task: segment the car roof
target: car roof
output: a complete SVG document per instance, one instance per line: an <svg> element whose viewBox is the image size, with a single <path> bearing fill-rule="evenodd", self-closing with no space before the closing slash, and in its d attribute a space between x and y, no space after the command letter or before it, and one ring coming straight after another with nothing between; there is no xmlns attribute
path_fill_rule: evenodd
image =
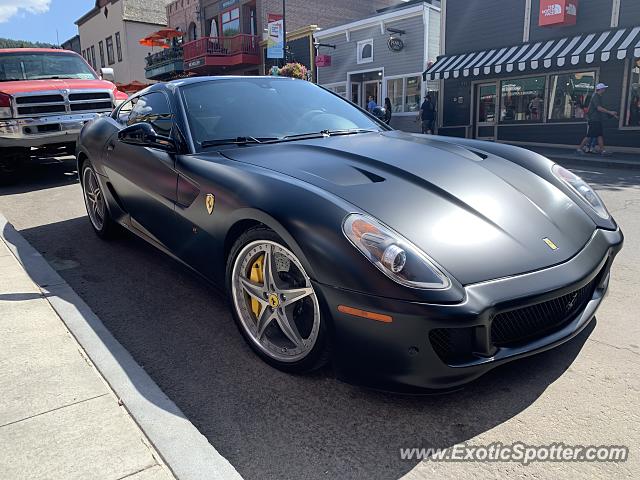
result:
<svg viewBox="0 0 640 480"><path fill-rule="evenodd" d="M296 80L289 77L261 76L233 76L228 75L224 76L201 76L175 80L169 82L167 83L173 85L182 86L218 80L242 80L251 79L253 80L262 78L265 79L269 79Z"/></svg>

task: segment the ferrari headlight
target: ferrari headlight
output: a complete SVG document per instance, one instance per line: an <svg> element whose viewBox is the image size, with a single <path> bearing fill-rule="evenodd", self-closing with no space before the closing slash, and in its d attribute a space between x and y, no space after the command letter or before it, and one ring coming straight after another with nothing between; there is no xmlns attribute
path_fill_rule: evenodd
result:
<svg viewBox="0 0 640 480"><path fill-rule="evenodd" d="M354 246L359 250L384 274L399 284L413 288L422 289L447 289L450 285L450 280L435 264L429 257L400 235L371 217L360 214L350 214L345 219L343 225L344 233Z"/></svg>
<svg viewBox="0 0 640 480"><path fill-rule="evenodd" d="M595 211L597 215L604 219L608 219L610 216L602 201L594 190L581 178L570 171L555 163L552 168L553 174L575 192Z"/></svg>

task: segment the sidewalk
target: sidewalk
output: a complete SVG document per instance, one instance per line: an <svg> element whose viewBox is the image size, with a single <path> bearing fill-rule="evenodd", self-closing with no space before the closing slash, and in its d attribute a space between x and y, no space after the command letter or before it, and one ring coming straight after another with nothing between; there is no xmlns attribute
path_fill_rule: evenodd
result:
<svg viewBox="0 0 640 480"><path fill-rule="evenodd" d="M3 480L26 479L94 479L167 480L175 478L162 463L158 454L118 400L54 310L1 239L0 240L0 393L0 476Z"/></svg>
<svg viewBox="0 0 640 480"><path fill-rule="evenodd" d="M595 154L580 154L574 149L564 149L560 148L531 146L522 145L523 147L536 152L558 162L573 165L628 169L640 169L640 155L636 154L622 153L615 152L608 156L603 156Z"/></svg>

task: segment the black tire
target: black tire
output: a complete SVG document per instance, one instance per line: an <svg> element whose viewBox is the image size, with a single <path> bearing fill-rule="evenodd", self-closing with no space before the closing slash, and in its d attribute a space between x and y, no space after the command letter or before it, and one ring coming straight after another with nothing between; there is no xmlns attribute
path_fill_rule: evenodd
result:
<svg viewBox="0 0 640 480"><path fill-rule="evenodd" d="M88 175L89 170L98 179L97 175L90 161L87 159L82 163L80 171L80 182L83 192L83 196L87 210L89 222L94 232L101 238L106 240L113 238L118 230L118 224L113 219L109 211L108 203L102 192L104 204L104 216L101 223L95 222L89 211L89 202L85 190L85 175Z"/></svg>
<svg viewBox="0 0 640 480"><path fill-rule="evenodd" d="M289 249L286 243L272 230L263 226L259 226L250 229L239 237L232 248L227 259L226 272L226 288L229 303L235 323L247 343L260 358L270 365L284 372L298 374L311 372L320 368L327 364L331 357L331 345L321 300L319 301L320 311L320 318L318 334L314 345L303 359L293 362L278 361L265 353L255 344L249 333L245 330L234 302L232 286L234 265L238 256L246 245L258 241L269 241L274 242L285 248Z"/></svg>
<svg viewBox="0 0 640 480"><path fill-rule="evenodd" d="M22 177L24 173L24 168L30 156L29 154L30 150L29 148L2 148L0 151L0 185L9 185L17 183Z"/></svg>

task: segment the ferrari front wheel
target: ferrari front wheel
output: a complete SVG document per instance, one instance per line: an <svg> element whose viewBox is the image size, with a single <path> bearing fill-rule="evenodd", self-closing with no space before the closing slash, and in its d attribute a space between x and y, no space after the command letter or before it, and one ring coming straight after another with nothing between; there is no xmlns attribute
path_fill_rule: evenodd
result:
<svg viewBox="0 0 640 480"><path fill-rule="evenodd" d="M282 370L290 372L306 372L320 367L328 361L329 353L328 340L318 298L309 277L300 261L273 231L263 228L255 228L242 235L232 249L227 268L228 285L235 319L243 335L252 348L268 363Z"/></svg>

